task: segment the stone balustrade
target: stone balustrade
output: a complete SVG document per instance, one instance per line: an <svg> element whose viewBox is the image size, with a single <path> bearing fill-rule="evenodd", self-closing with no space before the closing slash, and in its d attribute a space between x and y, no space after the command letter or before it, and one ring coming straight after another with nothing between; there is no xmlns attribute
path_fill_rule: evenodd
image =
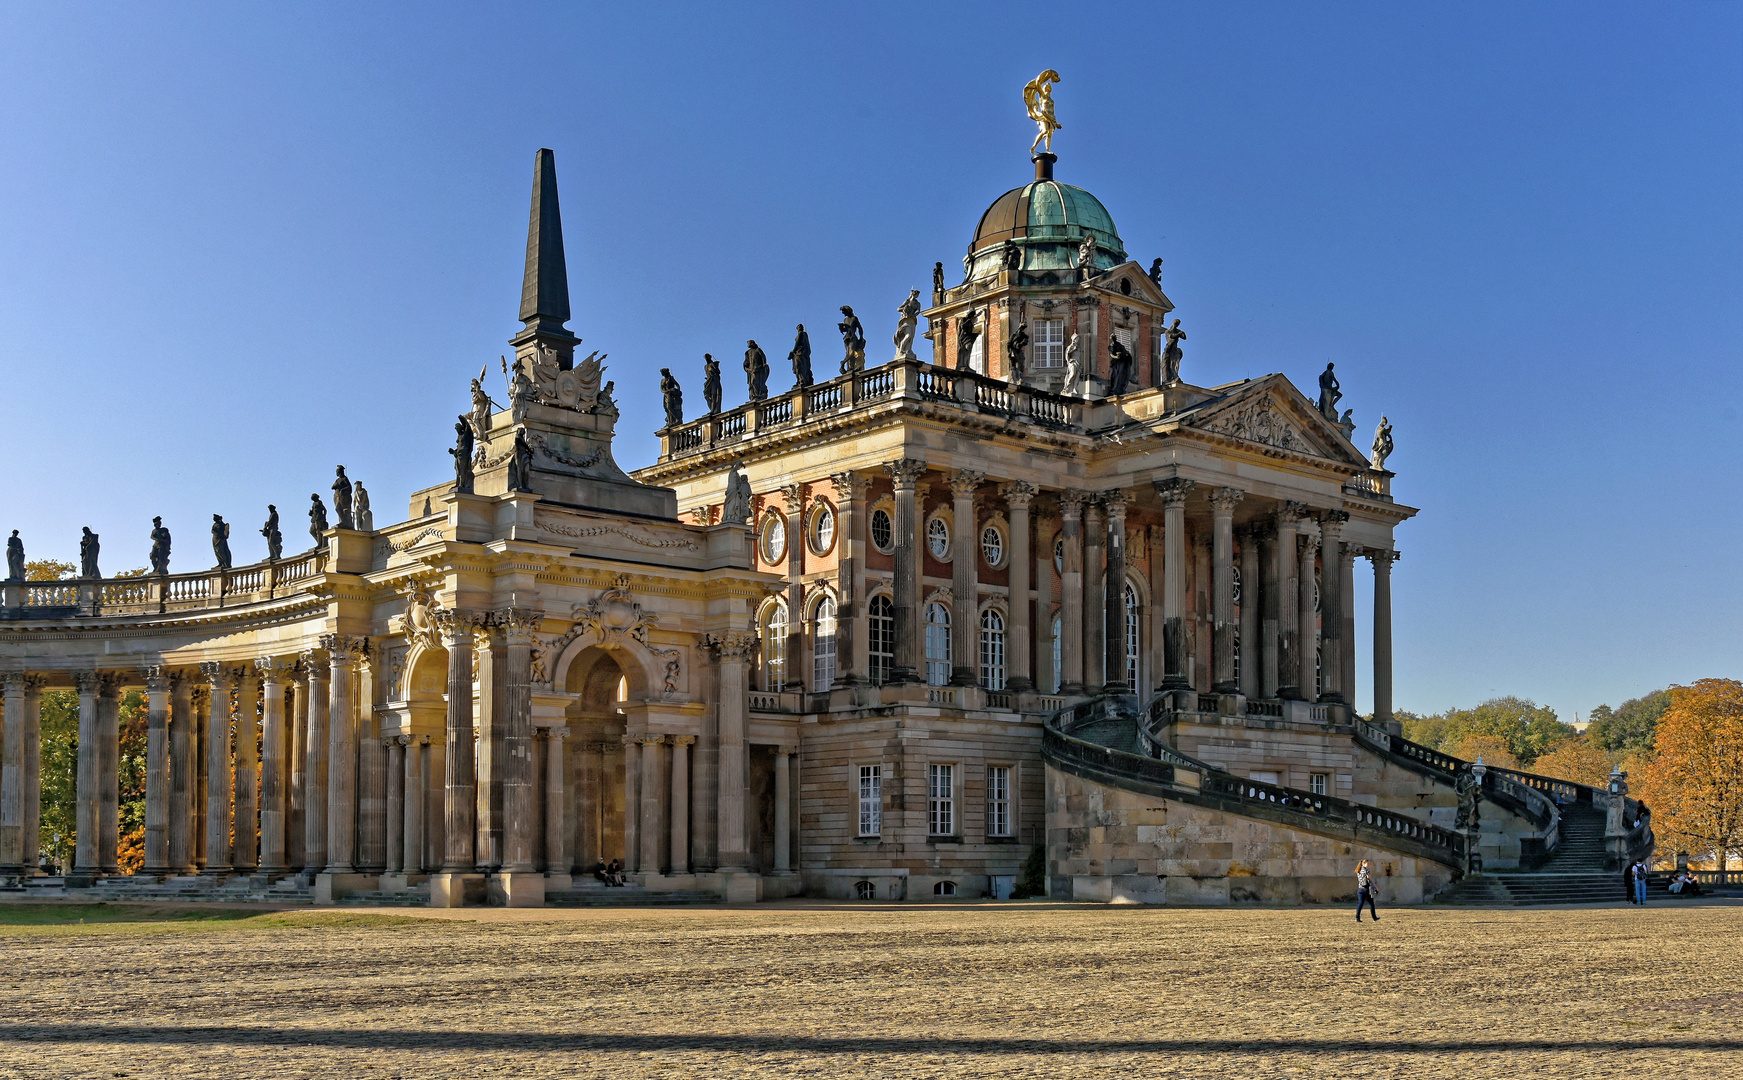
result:
<svg viewBox="0 0 1743 1080"><path fill-rule="evenodd" d="M312 550L301 555L229 569L212 569L182 574L10 583L3 586L4 604L0 606L0 619L55 619L76 616L152 615L225 608L274 600L306 591L308 583L325 572L329 554L324 550Z"/></svg>

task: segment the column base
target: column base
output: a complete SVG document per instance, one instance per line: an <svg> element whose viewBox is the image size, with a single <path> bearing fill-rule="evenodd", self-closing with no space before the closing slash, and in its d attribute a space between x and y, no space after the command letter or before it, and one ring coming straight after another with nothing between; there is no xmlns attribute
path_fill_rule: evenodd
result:
<svg viewBox="0 0 1743 1080"><path fill-rule="evenodd" d="M314 903L318 905L332 905L342 897L358 893L374 891L380 880L372 875L344 872L322 872L314 878Z"/></svg>
<svg viewBox="0 0 1743 1080"><path fill-rule="evenodd" d="M544 876L546 892L568 891L574 887L574 875L565 872L563 873L546 873Z"/></svg>
<svg viewBox="0 0 1743 1080"><path fill-rule="evenodd" d="M544 907L546 884L544 874L537 872L500 872L490 876L488 880L488 903L492 906L515 908L534 907Z"/></svg>
<svg viewBox="0 0 1743 1080"><path fill-rule="evenodd" d="M442 872L430 875L430 908L458 908L470 904L476 906L484 903L487 895L485 874L473 872Z"/></svg>
<svg viewBox="0 0 1743 1080"><path fill-rule="evenodd" d="M78 871L64 876L63 881L64 887L70 889L84 889L93 887L98 879L94 871Z"/></svg>

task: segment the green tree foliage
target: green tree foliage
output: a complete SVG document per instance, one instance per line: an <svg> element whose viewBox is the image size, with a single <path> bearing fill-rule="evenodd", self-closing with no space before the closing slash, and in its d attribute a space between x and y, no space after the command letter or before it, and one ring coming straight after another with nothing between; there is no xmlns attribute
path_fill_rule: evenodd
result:
<svg viewBox="0 0 1743 1080"><path fill-rule="evenodd" d="M1046 896L1048 892L1046 876L1046 854L1044 845L1036 845L1031 851L1013 888L1013 898L1020 899Z"/></svg>
<svg viewBox="0 0 1743 1080"><path fill-rule="evenodd" d="M1495 736L1502 740L1513 757L1526 769L1538 757L1578 734L1571 725L1559 721L1553 709L1516 696L1494 698L1468 709L1451 709L1439 714L1423 717L1400 713L1406 738L1449 754L1457 754L1459 746L1470 736Z"/></svg>
<svg viewBox="0 0 1743 1080"><path fill-rule="evenodd" d="M119 704L119 828L118 863L123 874L137 873L143 867L143 842L144 838L147 736L147 702L144 694L138 690L130 690Z"/></svg>
<svg viewBox="0 0 1743 1080"><path fill-rule="evenodd" d="M1650 755L1659 719L1671 705L1672 696L1670 690L1659 690L1628 701L1613 709L1606 704L1596 707L1591 713L1587 734L1598 746L1610 751Z"/></svg>
<svg viewBox="0 0 1743 1080"><path fill-rule="evenodd" d="M41 783L40 852L63 870L71 867L76 831L76 805L75 800L78 742L78 698L75 692L68 690L47 690L42 693L40 751Z"/></svg>

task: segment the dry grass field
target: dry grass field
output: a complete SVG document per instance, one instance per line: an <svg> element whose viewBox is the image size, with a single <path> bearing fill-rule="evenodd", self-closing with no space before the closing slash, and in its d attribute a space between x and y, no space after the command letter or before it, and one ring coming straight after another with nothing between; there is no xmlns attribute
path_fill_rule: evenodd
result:
<svg viewBox="0 0 1743 1080"><path fill-rule="evenodd" d="M774 905L740 909L272 913L100 908L0 907L0 1077L793 1077L1059 1076L1064 1077L1743 1077L1743 905L1512 911L1401 909L1358 927L1347 910L1179 910L1024 904L929 906Z"/></svg>

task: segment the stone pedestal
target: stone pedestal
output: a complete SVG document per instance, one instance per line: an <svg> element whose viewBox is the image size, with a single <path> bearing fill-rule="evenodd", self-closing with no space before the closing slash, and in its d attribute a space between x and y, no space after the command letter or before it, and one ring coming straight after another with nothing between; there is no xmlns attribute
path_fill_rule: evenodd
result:
<svg viewBox="0 0 1743 1080"><path fill-rule="evenodd" d="M454 908L485 903L486 889L485 875L477 873L442 872L430 875L430 906L434 908Z"/></svg>
<svg viewBox="0 0 1743 1080"><path fill-rule="evenodd" d="M345 896L374 891L378 888L380 881L379 876L355 873L322 872L314 875L313 883L315 905L332 905Z"/></svg>
<svg viewBox="0 0 1743 1080"><path fill-rule="evenodd" d="M490 875L488 882L488 902L491 906L514 907L543 907L547 880L541 872L505 872Z"/></svg>

